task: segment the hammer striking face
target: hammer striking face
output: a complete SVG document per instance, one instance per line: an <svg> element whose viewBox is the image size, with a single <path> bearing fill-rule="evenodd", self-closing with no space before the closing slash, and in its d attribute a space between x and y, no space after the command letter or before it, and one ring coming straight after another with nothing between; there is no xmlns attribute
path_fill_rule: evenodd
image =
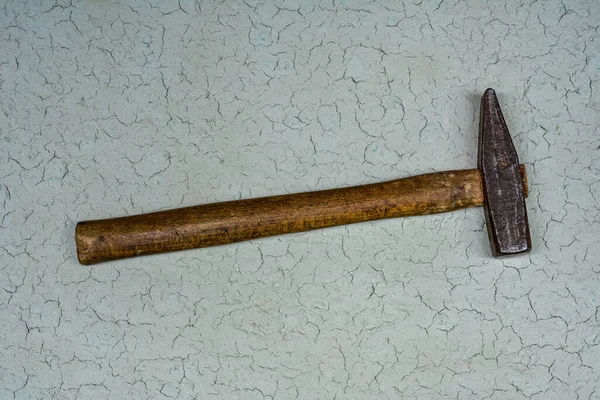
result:
<svg viewBox="0 0 600 400"><path fill-rule="evenodd" d="M518 157L512 141L497 98L493 89L487 89L482 98L478 162L478 166L482 173L486 222L493 256L498 256L514 254L530 251L531 247L531 241L525 202L523 182L520 170Z"/></svg>

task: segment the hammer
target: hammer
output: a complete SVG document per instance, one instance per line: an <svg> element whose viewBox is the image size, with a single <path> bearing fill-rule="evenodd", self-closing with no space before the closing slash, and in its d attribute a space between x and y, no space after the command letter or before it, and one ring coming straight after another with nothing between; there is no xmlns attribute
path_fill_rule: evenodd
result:
<svg viewBox="0 0 600 400"><path fill-rule="evenodd" d="M520 164L497 98L493 89L487 89L482 98L477 169L437 172L379 183L352 187L208 204L119 218L78 222L75 235L79 262L84 265L143 255L219 245L270 236L387 218L434 214L483 205L492 253L495 257L526 252L532 249L525 202L527 194L527 181L524 166Z"/></svg>

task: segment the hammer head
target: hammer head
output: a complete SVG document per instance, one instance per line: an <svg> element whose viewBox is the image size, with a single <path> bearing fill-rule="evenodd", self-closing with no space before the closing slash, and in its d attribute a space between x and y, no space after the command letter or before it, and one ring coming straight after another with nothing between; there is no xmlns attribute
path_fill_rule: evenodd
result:
<svg viewBox="0 0 600 400"><path fill-rule="evenodd" d="M487 89L482 97L478 161L478 168L482 171L483 181L484 207L487 227L493 255L498 256L514 254L531 251L531 242L522 179L518 157L507 127L497 98L493 89Z"/></svg>

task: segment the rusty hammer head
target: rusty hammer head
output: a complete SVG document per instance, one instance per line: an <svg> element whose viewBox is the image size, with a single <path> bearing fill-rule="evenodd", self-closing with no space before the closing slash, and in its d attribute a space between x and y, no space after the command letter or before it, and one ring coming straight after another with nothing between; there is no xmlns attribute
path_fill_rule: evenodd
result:
<svg viewBox="0 0 600 400"><path fill-rule="evenodd" d="M485 217L493 256L510 255L529 251L531 247L530 233L526 209L523 182L517 154L512 141L497 98L493 89L487 89L482 97L478 162L478 168L482 171Z"/></svg>

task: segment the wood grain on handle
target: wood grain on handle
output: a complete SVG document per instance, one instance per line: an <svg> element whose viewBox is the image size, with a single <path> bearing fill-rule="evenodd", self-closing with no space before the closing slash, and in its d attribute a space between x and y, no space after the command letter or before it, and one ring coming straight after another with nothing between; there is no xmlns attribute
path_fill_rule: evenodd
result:
<svg viewBox="0 0 600 400"><path fill-rule="evenodd" d="M143 255L219 245L263 237L323 228L378 219L440 213L483 204L482 177L479 169L440 172L416 176L380 183L345 188L216 203L119 218L79 222L76 228L76 243L79 262L86 265L112 260ZM522 165L524 189L527 193L526 177Z"/></svg>

